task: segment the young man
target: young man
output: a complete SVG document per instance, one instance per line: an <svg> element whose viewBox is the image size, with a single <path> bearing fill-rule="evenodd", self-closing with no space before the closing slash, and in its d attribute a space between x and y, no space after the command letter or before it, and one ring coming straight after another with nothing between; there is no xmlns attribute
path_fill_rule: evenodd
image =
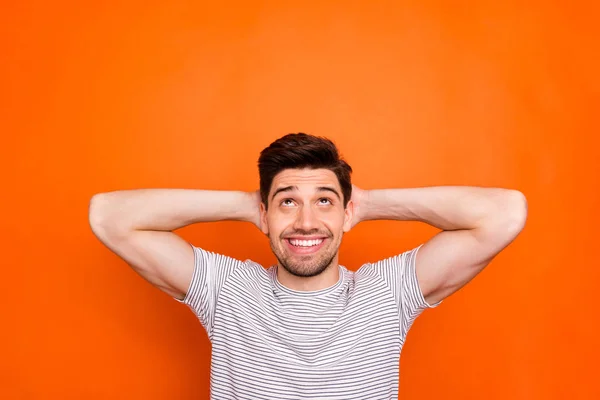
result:
<svg viewBox="0 0 600 400"><path fill-rule="evenodd" d="M260 190L256 192L155 189L120 191L94 195L90 205L90 226L99 239L152 284L192 308L206 330L212 343L211 396L216 399L397 399L400 355L410 325L424 309L435 306L468 282L520 233L526 221L527 203L519 191L495 188L456 187L362 190L350 184L351 167L340 158L336 147L330 140L300 133L283 136L261 152L259 160ZM361 221L380 219L423 221L442 230L423 245L378 262L364 264L355 273L338 264L338 250L344 233ZM193 223L235 219L253 223L267 235L278 264L267 269L250 260L241 261L188 244L171 231Z"/></svg>

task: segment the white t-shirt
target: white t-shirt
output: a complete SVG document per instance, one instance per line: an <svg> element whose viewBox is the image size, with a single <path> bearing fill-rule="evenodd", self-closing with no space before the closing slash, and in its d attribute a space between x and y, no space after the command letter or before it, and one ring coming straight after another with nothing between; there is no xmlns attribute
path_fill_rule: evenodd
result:
<svg viewBox="0 0 600 400"><path fill-rule="evenodd" d="M308 292L296 291L285 287L278 282L275 265L267 269L251 260L242 261L192 246L195 254L195 268L188 292L182 301L192 309L205 329L212 344L210 390L212 399L284 400L288 399L373 400L398 398L399 358L408 331L416 317L426 308L438 306L427 304L418 285L415 269L415 256L420 247L374 263L363 264L355 273L339 265L340 278L337 283L326 289Z"/></svg>

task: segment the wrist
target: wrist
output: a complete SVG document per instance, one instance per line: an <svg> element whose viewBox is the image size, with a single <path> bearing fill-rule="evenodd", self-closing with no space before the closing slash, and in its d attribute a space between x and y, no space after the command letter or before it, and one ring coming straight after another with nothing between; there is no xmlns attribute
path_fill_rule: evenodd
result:
<svg viewBox="0 0 600 400"><path fill-rule="evenodd" d="M359 223L370 219L369 211L371 202L369 190L363 190L355 186L353 188L352 200L353 204L353 220L352 227Z"/></svg>
<svg viewBox="0 0 600 400"><path fill-rule="evenodd" d="M245 210L241 220L245 222L249 222L254 224L260 227L260 205L262 201L260 191L253 191L249 192L244 192L244 205L241 209Z"/></svg>
<svg viewBox="0 0 600 400"><path fill-rule="evenodd" d="M362 190L360 199L360 203L358 213L358 221L367 221L372 219L372 215L370 211L372 210L372 190Z"/></svg>

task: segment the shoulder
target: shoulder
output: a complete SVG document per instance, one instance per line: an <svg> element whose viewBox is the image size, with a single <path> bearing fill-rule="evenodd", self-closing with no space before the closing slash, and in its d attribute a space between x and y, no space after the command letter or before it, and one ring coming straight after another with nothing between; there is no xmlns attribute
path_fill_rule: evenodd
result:
<svg viewBox="0 0 600 400"><path fill-rule="evenodd" d="M377 287L383 287L387 286L383 276L382 276L380 268L377 267L376 263L369 262L361 265L353 274L353 279L356 286L364 288L368 288L371 290Z"/></svg>
<svg viewBox="0 0 600 400"><path fill-rule="evenodd" d="M362 264L354 273L355 279L359 280L360 279L372 279L377 278L378 274L377 273L377 269L374 264L375 263L370 262Z"/></svg>
<svg viewBox="0 0 600 400"><path fill-rule="evenodd" d="M243 261L240 261L232 273L229 279L231 281L237 282L238 285L248 286L270 284L273 270L273 267L266 268L255 260L247 259Z"/></svg>

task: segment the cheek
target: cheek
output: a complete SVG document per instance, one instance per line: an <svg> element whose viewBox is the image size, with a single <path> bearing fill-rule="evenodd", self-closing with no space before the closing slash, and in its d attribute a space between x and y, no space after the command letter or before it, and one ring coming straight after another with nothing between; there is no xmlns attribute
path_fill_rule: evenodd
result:
<svg viewBox="0 0 600 400"><path fill-rule="evenodd" d="M270 234L273 237L278 237L286 228L289 224L288 218L284 216L279 215L277 216L273 216L267 219L267 222Z"/></svg>
<svg viewBox="0 0 600 400"><path fill-rule="evenodd" d="M323 219L323 223L334 233L337 234L337 233L343 231L344 217L343 215L330 215Z"/></svg>

